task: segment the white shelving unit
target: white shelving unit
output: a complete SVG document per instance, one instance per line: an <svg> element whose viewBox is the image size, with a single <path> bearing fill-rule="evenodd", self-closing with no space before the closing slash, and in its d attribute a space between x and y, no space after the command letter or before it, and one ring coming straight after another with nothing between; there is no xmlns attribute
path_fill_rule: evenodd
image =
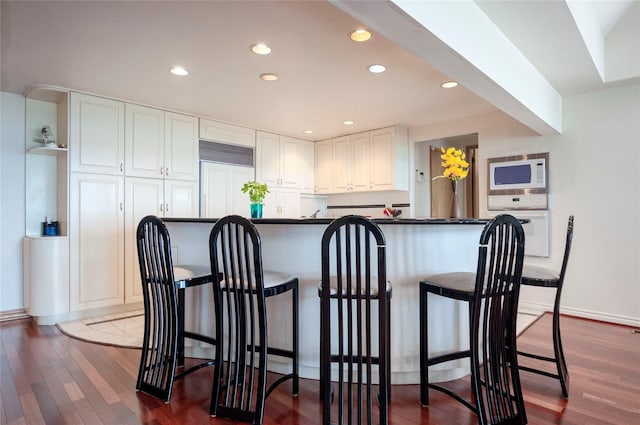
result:
<svg viewBox="0 0 640 425"><path fill-rule="evenodd" d="M35 86L26 93L26 139L25 143L26 155L26 219L24 247L24 286L25 306L28 313L37 318L39 323L47 323L46 316L69 313L69 246L68 231L69 213L68 209L69 177L68 154L68 126L69 94L67 90L51 86ZM59 235L55 236L43 236L42 224L46 220L58 222ZM46 146L41 139L41 130L45 126L50 126L56 146Z"/></svg>

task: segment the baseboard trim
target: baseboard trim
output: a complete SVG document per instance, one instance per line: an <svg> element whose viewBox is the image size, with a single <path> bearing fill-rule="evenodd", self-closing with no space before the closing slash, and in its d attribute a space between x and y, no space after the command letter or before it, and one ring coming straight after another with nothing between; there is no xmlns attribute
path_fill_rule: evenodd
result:
<svg viewBox="0 0 640 425"><path fill-rule="evenodd" d="M22 319L31 317L27 314L27 313L25 309L15 309L17 310L12 310L1 312L0 313L0 322Z"/></svg>
<svg viewBox="0 0 640 425"><path fill-rule="evenodd" d="M600 312L583 309L571 308L561 308L559 313L566 315L571 316L604 322L617 324L634 327L640 327L640 318L635 318L631 317ZM520 300L519 308L529 310L543 312L547 311L552 312L553 310L553 305L549 304L533 303Z"/></svg>

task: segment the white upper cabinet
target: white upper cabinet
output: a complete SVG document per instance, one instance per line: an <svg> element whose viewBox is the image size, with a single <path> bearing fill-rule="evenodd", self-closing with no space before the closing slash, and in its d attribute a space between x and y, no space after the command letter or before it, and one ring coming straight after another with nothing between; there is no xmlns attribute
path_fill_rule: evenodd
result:
<svg viewBox="0 0 640 425"><path fill-rule="evenodd" d="M125 108L123 102L72 92L70 98L70 136L69 147L71 164L70 169L74 172L86 172L117 175L124 175L124 141L125 125L124 112Z"/></svg>
<svg viewBox="0 0 640 425"><path fill-rule="evenodd" d="M199 161L198 140L198 120L196 117L169 112L165 112L165 168L164 173L166 178L181 180L187 180L194 181L198 180L198 165Z"/></svg>
<svg viewBox="0 0 640 425"><path fill-rule="evenodd" d="M393 127L370 131L370 190L380 191L381 190L409 190L409 184L408 140L406 130L395 127Z"/></svg>
<svg viewBox="0 0 640 425"><path fill-rule="evenodd" d="M315 143L315 193L320 194L324 194L331 193L333 184L333 140L326 140Z"/></svg>
<svg viewBox="0 0 640 425"><path fill-rule="evenodd" d="M252 129L200 118L200 139L229 144L251 147L255 147L255 130Z"/></svg>
<svg viewBox="0 0 640 425"><path fill-rule="evenodd" d="M125 104L125 154L126 176L158 178L162 176L164 165L164 152L165 136L164 111L157 109L131 104Z"/></svg>
<svg viewBox="0 0 640 425"><path fill-rule="evenodd" d="M342 136L337 138L333 139L333 181L332 192L337 193L348 192L351 186L350 175L350 136Z"/></svg>
<svg viewBox="0 0 640 425"><path fill-rule="evenodd" d="M371 189L370 180L370 141L369 132L365 132L361 133L350 135L350 161L349 165L350 177L350 191L366 191Z"/></svg>
<svg viewBox="0 0 640 425"><path fill-rule="evenodd" d="M319 142L316 147L316 193L335 193L392 190L408 190L409 180L408 141L406 131L396 127L382 129L338 137L331 140Z"/></svg>
<svg viewBox="0 0 640 425"><path fill-rule="evenodd" d="M256 138L256 180L266 184L270 187L275 187L300 188L301 184L300 172L301 166L301 144L302 140L261 131L257 131Z"/></svg>
<svg viewBox="0 0 640 425"><path fill-rule="evenodd" d="M127 176L155 178L165 178L194 181L198 179L198 121L196 117L173 113L157 109L131 104L126 104L125 162Z"/></svg>
<svg viewBox="0 0 640 425"><path fill-rule="evenodd" d="M315 179L315 144L312 142L301 140L300 143L300 162L299 166L300 178L300 188L303 193L314 193Z"/></svg>

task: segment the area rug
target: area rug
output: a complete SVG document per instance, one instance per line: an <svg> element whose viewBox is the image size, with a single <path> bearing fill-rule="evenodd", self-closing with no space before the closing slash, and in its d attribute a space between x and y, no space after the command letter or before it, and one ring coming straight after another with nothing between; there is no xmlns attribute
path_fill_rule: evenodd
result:
<svg viewBox="0 0 640 425"><path fill-rule="evenodd" d="M141 348L144 329L144 310L137 310L124 313L113 314L74 321L59 323L57 326L64 334L73 338L89 342L128 348Z"/></svg>
<svg viewBox="0 0 640 425"><path fill-rule="evenodd" d="M141 348L142 344L142 337L144 330L144 312L141 310L104 316L61 323L56 326L65 334L73 338L89 342L129 348ZM520 312L517 316L517 335L520 335L524 331L543 315L539 313L527 312Z"/></svg>

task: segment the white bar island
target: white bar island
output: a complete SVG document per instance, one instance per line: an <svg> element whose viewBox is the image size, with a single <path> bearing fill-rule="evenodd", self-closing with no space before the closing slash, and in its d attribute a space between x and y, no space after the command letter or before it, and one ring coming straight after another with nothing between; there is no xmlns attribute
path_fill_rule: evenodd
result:
<svg viewBox="0 0 640 425"><path fill-rule="evenodd" d="M393 289L391 304L391 367L393 384L419 384L419 281L427 275L455 271L475 271L477 266L478 240L487 219L374 219L384 233L386 242L387 274ZM319 307L318 286L321 274L321 236L332 219L254 219L254 223L262 238L263 269L286 272L299 278L300 328L300 377L319 379ZM431 354L468 348L468 312L466 304L436 296L429 296L429 343ZM216 219L191 219L165 218L165 222L170 233L174 265L184 264L209 266L208 237ZM187 289L185 315L186 329L213 336L215 332L212 293L209 285ZM270 346L287 348L291 347L291 334L288 330L291 324L290 296L286 295L268 298L268 334ZM434 382L459 378L468 373L467 360L442 365L444 369L430 368L430 377ZM276 357L269 361L269 369L281 373L290 368ZM187 347L187 355L201 356L206 347Z"/></svg>

